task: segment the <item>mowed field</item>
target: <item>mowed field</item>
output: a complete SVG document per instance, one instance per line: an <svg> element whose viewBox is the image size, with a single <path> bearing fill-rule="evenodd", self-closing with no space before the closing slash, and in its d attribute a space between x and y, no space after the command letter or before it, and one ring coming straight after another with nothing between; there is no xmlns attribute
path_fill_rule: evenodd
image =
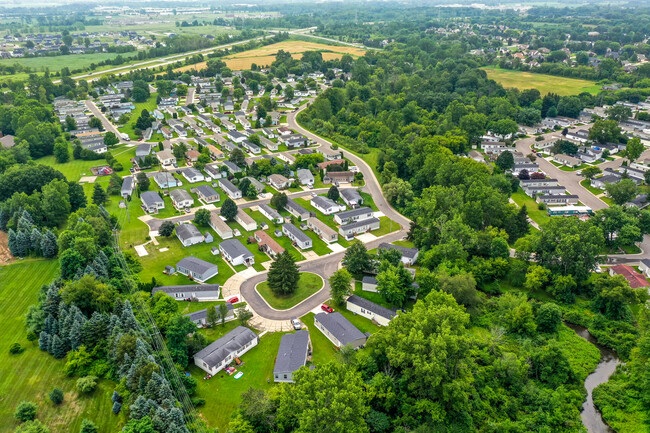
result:
<svg viewBox="0 0 650 433"><path fill-rule="evenodd" d="M36 261L25 261L2 267L0 271L0 316L3 322L0 332L0 433L13 432L19 424L13 416L16 406L23 400L32 401L38 405L37 418L49 427L52 433L78 432L84 418L91 420L101 427L101 432L113 432L119 430L122 422L121 417L113 415L111 398L114 385L106 381L100 381L97 389L89 396L79 397L74 388L77 378L67 378L62 371L66 360L57 360L26 340L25 316L30 305L36 303L41 286L55 280L59 267L58 260L38 260ZM48 393L55 387L62 389L65 395L63 404L55 407L48 398ZM21 354L12 356L9 352L10 345L18 341L26 350Z"/></svg>
<svg viewBox="0 0 650 433"><path fill-rule="evenodd" d="M337 46L305 41L293 40L289 40L251 50L241 52L222 58L229 68L233 70L243 70L250 69L251 65L254 63L262 67L269 66L275 59L276 53L281 50L291 53L293 58L302 58L302 53L309 51L321 51L324 60L340 59L344 54L349 54L355 57L364 56L365 50L353 47L345 46ZM206 67L206 61L176 69L176 71L200 70Z"/></svg>
<svg viewBox="0 0 650 433"><path fill-rule="evenodd" d="M62 68L67 67L71 70L78 69L82 69L89 66L93 63L97 64L102 61L114 58L121 54L115 53L95 53L91 54L65 55L50 57L14 58L1 60L0 65L7 66L18 64L32 68L39 72L43 71L47 68L52 72L60 71ZM123 58L135 56L136 52L122 53Z"/></svg>
<svg viewBox="0 0 650 433"><path fill-rule="evenodd" d="M506 88L516 88L521 90L535 88L539 90L542 95L549 93L555 93L561 96L576 95L585 92L596 94L600 90L600 86L593 81L549 75L526 72L489 67L483 68L487 73L488 78L492 79L499 83Z"/></svg>

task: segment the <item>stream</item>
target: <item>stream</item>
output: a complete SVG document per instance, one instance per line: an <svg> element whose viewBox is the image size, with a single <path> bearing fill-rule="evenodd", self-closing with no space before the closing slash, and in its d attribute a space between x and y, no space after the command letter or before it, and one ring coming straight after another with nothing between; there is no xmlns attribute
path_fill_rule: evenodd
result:
<svg viewBox="0 0 650 433"><path fill-rule="evenodd" d="M615 433L603 420L599 410L595 406L593 400L593 390L599 385L608 381L609 377L613 374L620 361L615 352L598 344L595 338L588 332L587 328L574 324L566 323L566 325L577 333L581 337L593 344L600 350L601 355L601 359L595 370L585 379L584 385L587 391L587 397L583 405L581 414L582 422L589 433Z"/></svg>

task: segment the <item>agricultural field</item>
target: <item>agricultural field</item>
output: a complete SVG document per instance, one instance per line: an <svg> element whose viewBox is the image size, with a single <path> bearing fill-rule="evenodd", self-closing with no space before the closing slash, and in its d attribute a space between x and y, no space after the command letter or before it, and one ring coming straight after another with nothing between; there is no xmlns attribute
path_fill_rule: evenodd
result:
<svg viewBox="0 0 650 433"><path fill-rule="evenodd" d="M600 86L593 81L542 74L502 69L494 67L487 67L483 68L487 73L489 78L496 81L506 88L516 88L520 90L537 88L543 96L548 93L555 93L561 96L576 95L585 92L595 94L600 90Z"/></svg>
<svg viewBox="0 0 650 433"><path fill-rule="evenodd" d="M51 72L59 71L65 67L72 69L82 69L88 67L93 63L95 64L108 59L112 59L121 54L118 53L95 53L91 54L65 55L49 57L15 58L0 60L0 66L8 66L16 64L33 68L37 71L43 71L47 68ZM137 54L134 52L130 53L123 53L122 57L128 57Z"/></svg>
<svg viewBox="0 0 650 433"><path fill-rule="evenodd" d="M233 70L240 70L249 69L254 62L259 66L269 66L275 59L275 55L280 49L290 53L295 57L297 55L301 58L303 53L307 51L321 51L324 60L340 59L344 54L349 54L355 57L364 56L365 50L353 47L322 44L314 42L295 40L289 40L282 42L235 54L222 58L229 68ZM185 66L175 70L177 71L200 70L206 67L206 62L202 62L194 65Z"/></svg>
<svg viewBox="0 0 650 433"><path fill-rule="evenodd" d="M52 433L79 432L82 420L86 418L101 426L103 431L109 432L120 430L123 419L113 414L111 398L114 386L110 381L102 380L92 395L80 397L74 389L76 378L65 377L63 370L66 360L56 360L48 354L39 350L38 345L27 341L24 319L29 307L37 301L40 288L55 279L59 266L57 260L27 260L20 263L4 266L0 271L0 315L3 319L0 342L0 421L0 433L13 432L19 423L12 417L16 406L23 400L31 401L37 404L37 418L49 427ZM63 404L54 407L47 395L55 387L62 389L65 395ZM23 353L16 355L9 354L9 347L14 343L19 343L26 349Z"/></svg>

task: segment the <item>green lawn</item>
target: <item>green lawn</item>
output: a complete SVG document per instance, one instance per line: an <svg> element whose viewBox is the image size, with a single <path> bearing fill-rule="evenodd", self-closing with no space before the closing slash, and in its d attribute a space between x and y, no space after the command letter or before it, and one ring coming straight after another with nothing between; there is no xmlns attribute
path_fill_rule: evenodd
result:
<svg viewBox="0 0 650 433"><path fill-rule="evenodd" d="M322 365L327 363L336 359L337 349L323 333L314 326L314 313L309 313L301 318L301 319L307 326L310 333L310 338L312 345L313 352L312 357L312 363L315 365Z"/></svg>
<svg viewBox="0 0 650 433"><path fill-rule="evenodd" d="M571 78L542 74L512 70L501 69L493 66L481 68L486 71L489 79L493 79L506 88L516 88L520 90L535 88L539 90L542 95L549 93L555 93L561 96L577 95L583 92L587 92L593 94L597 94L601 87L593 81Z"/></svg>
<svg viewBox="0 0 650 433"><path fill-rule="evenodd" d="M37 71L43 71L46 67L51 72L56 72L68 66L71 70L89 67L92 63L96 64L107 59L112 59L121 54L117 53L93 53L91 54L65 55L49 57L13 58L0 61L0 66L11 66L17 64L33 68ZM138 54L136 53L123 53L122 56L126 58Z"/></svg>
<svg viewBox="0 0 650 433"><path fill-rule="evenodd" d="M136 122L142 111L142 110L146 109L150 114L157 108L157 102L156 104L158 93L151 93L147 101L139 103L134 103L135 107L131 115L129 122L119 127L119 131L128 134L133 140L140 138L140 137L136 135L134 131Z"/></svg>
<svg viewBox="0 0 650 433"><path fill-rule="evenodd" d="M380 293L376 292L362 291L362 281L356 281L354 286L354 290L353 294L366 299L379 305L383 306L387 308L394 308L384 298Z"/></svg>
<svg viewBox="0 0 650 433"><path fill-rule="evenodd" d="M596 195L603 194L604 190L597 188L591 186L591 181L588 179L583 179L580 183L582 186L591 192Z"/></svg>
<svg viewBox="0 0 650 433"><path fill-rule="evenodd" d="M267 280L261 283L255 288L258 292L272 308L279 310L289 309L303 301L321 289L324 283L321 277L313 273L301 272L297 291L293 295L287 296L283 296L275 295L269 286Z"/></svg>
<svg viewBox="0 0 650 433"><path fill-rule="evenodd" d="M204 419L210 428L217 428L221 431L225 431L232 414L241 401L241 394L251 387L261 389L268 390L275 386L273 379L273 373L274 363L282 333L268 333L262 336L258 345L240 357L244 364L236 368L244 374L239 380L223 372L208 380L204 380L205 372L192 364L188 371L198 382L196 397L206 399L206 404L198 409L202 419ZM224 327L231 329L239 325L237 321L227 323ZM215 329L221 328L218 324Z"/></svg>
<svg viewBox="0 0 650 433"><path fill-rule="evenodd" d="M66 433L79 431L82 420L87 417L101 427L102 432L120 431L124 419L113 414L111 398L114 386L111 382L102 380L94 393L87 397L79 397L74 389L77 378L68 378L63 373L64 360L57 360L27 341L24 318L29 306L37 301L39 291L42 285L51 282L58 273L59 264L57 260L26 261L6 266L0 270L0 315L3 320L0 342L0 421L0 432L5 433L13 432L18 424L12 416L17 404L23 400L33 401L38 405L37 418L49 427L52 433ZM49 400L47 394L56 386L65 392L64 402L56 408ZM27 348L21 355L9 355L9 348L15 341Z"/></svg>
<svg viewBox="0 0 650 433"><path fill-rule="evenodd" d="M400 229L400 225L390 220L387 216L383 216L379 218L380 222L380 228L376 230L371 232L374 235L378 237L394 232Z"/></svg>
<svg viewBox="0 0 650 433"><path fill-rule="evenodd" d="M91 167L107 165L106 161L102 158L97 160L92 161L76 160L72 158L72 147L70 147L70 161L63 163L57 163L53 155L43 157L36 160L36 163L50 166L58 170L70 181L78 181L83 176L92 176ZM123 170L116 172L122 176L129 175L129 170L131 166L130 160L135 154L135 148L129 148L124 145L111 146L110 152L123 166Z"/></svg>
<svg viewBox="0 0 650 433"><path fill-rule="evenodd" d="M532 198L525 194L521 188L517 192L512 194L512 198L519 207L526 205L528 214L531 219L541 226L545 225L550 219L546 210L538 210L538 204Z"/></svg>

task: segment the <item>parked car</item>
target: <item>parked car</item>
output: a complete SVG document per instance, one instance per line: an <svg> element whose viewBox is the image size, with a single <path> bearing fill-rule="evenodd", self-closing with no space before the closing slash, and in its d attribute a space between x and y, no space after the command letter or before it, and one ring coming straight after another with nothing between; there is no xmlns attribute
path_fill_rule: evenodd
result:
<svg viewBox="0 0 650 433"><path fill-rule="evenodd" d="M233 304L239 302L239 298L236 296L232 297L226 302Z"/></svg>
<svg viewBox="0 0 650 433"><path fill-rule="evenodd" d="M322 310L328 313L333 313L334 311L335 310L331 307L325 304L324 303L321 307Z"/></svg>
<svg viewBox="0 0 650 433"><path fill-rule="evenodd" d="M300 319L294 318L296 319L292 319L291 322L295 330L298 330L302 329L302 326L299 320Z"/></svg>

